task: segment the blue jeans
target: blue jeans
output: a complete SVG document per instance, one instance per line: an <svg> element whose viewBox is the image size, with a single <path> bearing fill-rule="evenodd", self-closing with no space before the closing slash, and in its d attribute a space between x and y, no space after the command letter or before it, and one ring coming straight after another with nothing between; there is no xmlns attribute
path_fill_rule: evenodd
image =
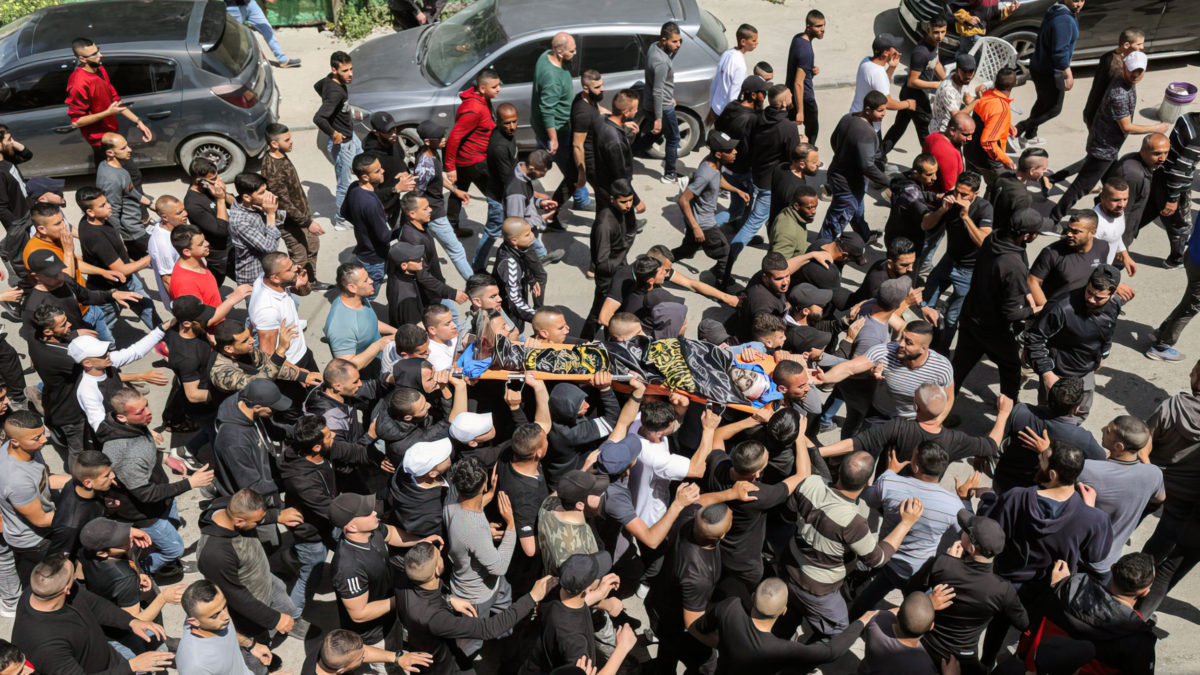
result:
<svg viewBox="0 0 1200 675"><path fill-rule="evenodd" d="M917 264L917 269L920 275L924 277L928 277L933 268L935 253L945 234L945 228L943 227L926 232L924 242L921 249L918 253Z"/></svg>
<svg viewBox="0 0 1200 675"><path fill-rule="evenodd" d="M482 233L480 234L472 266L473 272L482 272L486 267L489 255L495 241L501 234L501 228L504 217L503 204L493 199L487 197L487 218Z"/></svg>
<svg viewBox="0 0 1200 675"><path fill-rule="evenodd" d="M946 255L933 269L926 281L924 299L924 306L935 306L941 294L946 288L950 288L951 294L947 302L945 311L942 316L942 324L932 346L938 351L944 353L948 352L956 331L962 306L970 287L974 267L959 267Z"/></svg>
<svg viewBox="0 0 1200 675"><path fill-rule="evenodd" d="M334 167L337 184L335 192L335 211L331 218L334 225L339 225L342 221L341 211L346 192L350 184L354 179L352 168L352 162L355 156L362 152L361 142L352 132L348 139L343 139L342 144L335 144L331 138L327 140L327 150Z"/></svg>
<svg viewBox="0 0 1200 675"><path fill-rule="evenodd" d="M94 329L97 333L98 339L111 343L115 343L115 339L106 321L104 311L100 305L92 305L83 316L85 324L84 328L89 328Z"/></svg>
<svg viewBox="0 0 1200 675"><path fill-rule="evenodd" d="M754 186L753 185L751 172L737 174L729 173L724 175L725 180L731 185L746 192L751 195L752 199L750 203L743 202L740 198L735 195L731 195L729 209L729 221L733 223L739 223L744 215L747 214L750 207L753 203Z"/></svg>
<svg viewBox="0 0 1200 675"><path fill-rule="evenodd" d="M358 262L363 265L373 283L373 290L368 300L372 301L376 298L385 280L386 275L385 270L385 263L371 263L358 259Z"/></svg>
<svg viewBox="0 0 1200 675"><path fill-rule="evenodd" d="M730 242L730 251L725 273L726 279L731 276L734 263L740 253L767 222L770 213L771 191L753 185L752 199L749 216ZM735 195L732 200L741 202Z"/></svg>
<svg viewBox="0 0 1200 675"><path fill-rule="evenodd" d="M227 13L240 23L248 24L262 35L279 63L283 63L288 60L286 55L278 41L272 28L265 14L255 0L249 0L248 4L241 6L226 5Z"/></svg>
<svg viewBox="0 0 1200 675"><path fill-rule="evenodd" d="M539 258L546 256L548 251L542 240L540 232L535 239L531 247L535 255Z"/></svg>
<svg viewBox="0 0 1200 675"><path fill-rule="evenodd" d="M857 193L849 191L836 190L832 189L832 199L819 233L819 239L837 239L848 224L866 241L869 237L871 232L864 218L864 209L865 189Z"/></svg>
<svg viewBox="0 0 1200 675"><path fill-rule="evenodd" d="M294 542L294 549L300 564L299 575L289 595L290 599L300 613L304 610L307 598L307 590L309 582L319 580L325 566L328 549L322 542Z"/></svg>
<svg viewBox="0 0 1200 675"><path fill-rule="evenodd" d="M454 266L464 280L469 278L473 272L466 255L465 250L455 234L454 229L447 217L443 216L430 222L427 226L429 231L441 245Z"/></svg>
<svg viewBox="0 0 1200 675"><path fill-rule="evenodd" d="M677 176L676 165L680 140L680 133L675 107L665 107L663 111L662 124L662 132L665 137L665 153L663 165L663 173L667 176Z"/></svg>
<svg viewBox="0 0 1200 675"><path fill-rule="evenodd" d="M158 519L153 524L140 528L150 535L155 549L149 555L148 572L153 573L159 570L164 564L181 558L185 550L183 541L174 524L169 519ZM177 512L173 505L172 514L177 518Z"/></svg>
<svg viewBox="0 0 1200 675"><path fill-rule="evenodd" d="M158 325L159 321L152 301L149 294L137 274L133 274L128 276L125 282L119 286L118 290L133 292L142 295L141 300L127 302L130 308L137 314L139 318L148 328L152 329ZM121 306L115 302L103 304L99 306L105 324L110 331L115 326L121 310Z"/></svg>

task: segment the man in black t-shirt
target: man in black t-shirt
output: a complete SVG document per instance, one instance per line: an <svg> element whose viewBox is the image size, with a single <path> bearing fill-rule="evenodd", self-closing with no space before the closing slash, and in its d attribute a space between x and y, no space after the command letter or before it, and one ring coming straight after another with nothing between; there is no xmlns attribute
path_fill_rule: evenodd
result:
<svg viewBox="0 0 1200 675"><path fill-rule="evenodd" d="M210 246L210 252L205 261L219 285L226 279L230 244L229 236L228 208L233 202L232 195L227 193L225 185L212 161L202 157L193 160L189 167L189 172L192 182L183 199L189 223L199 228Z"/></svg>
<svg viewBox="0 0 1200 675"><path fill-rule="evenodd" d="M118 230L107 221L113 210L103 192L98 188L87 186L76 191L76 200L84 214L77 229L80 243L82 260L88 264L124 275L126 279L123 283L113 282L98 274L88 275L87 287L96 290L121 290L139 295L139 299L127 301L129 306L149 329L154 329L160 322L148 292L138 277L137 272L150 266L150 255L132 261ZM110 303L101 306L105 322L112 328L120 312L120 306Z"/></svg>
<svg viewBox="0 0 1200 675"><path fill-rule="evenodd" d="M884 158L903 136L911 120L916 129L919 143L928 136L932 113L930 94L936 90L945 76L945 71L938 57L939 46L947 32L947 23L944 17L934 16L924 22L925 32L923 41L915 46L910 56L907 78L900 91L900 100L916 100L916 108L912 110L902 109L898 111L895 121L884 136L881 152Z"/></svg>
<svg viewBox="0 0 1200 675"><path fill-rule="evenodd" d="M850 295L849 302L851 306L876 297L881 286L886 281L907 276L912 282L911 288L918 289L923 287L925 282L916 269L916 260L918 249L912 240L902 237L897 237L888 244L886 258L875 262L866 272L859 288ZM935 317L931 323L937 323Z"/></svg>
<svg viewBox="0 0 1200 675"><path fill-rule="evenodd" d="M806 253L825 251L833 257L833 264L827 265L822 260L813 260L805 263L792 275L791 282L792 288L807 283L819 289L833 291L832 307L839 310L847 308L850 294L849 290L842 287L841 280L841 268L848 262L852 261L860 265L865 263L866 243L858 233L849 229L843 231L835 240L820 238L809 247Z"/></svg>
<svg viewBox="0 0 1200 675"><path fill-rule="evenodd" d="M1038 255L1029 272L1028 281L1031 293L1038 306L1057 300L1086 285L1094 268L1105 263L1108 257L1109 243L1096 237L1098 217L1094 210L1072 212L1069 217L1064 238L1043 249Z"/></svg>
<svg viewBox="0 0 1200 675"><path fill-rule="evenodd" d="M364 644L363 637L352 631L343 629L335 629L327 634L318 648L309 653L300 671L300 675L358 675L370 672L376 672L386 664L392 664L407 673L417 671L431 663L432 659L429 654L421 652L388 651Z"/></svg>
<svg viewBox="0 0 1200 675"><path fill-rule="evenodd" d="M585 208L592 203L586 191L587 172L595 161L594 127L604 118L599 106L604 96L602 73L593 69L587 69L580 76L581 90L573 99L570 112L570 127L572 131L572 157L576 172L574 187L574 205L576 209Z"/></svg>
<svg viewBox="0 0 1200 675"><path fill-rule="evenodd" d="M54 503L53 518L48 536L49 543L46 556L65 555L73 560L79 559L77 554L80 548L80 532L86 524L105 515L105 501L104 496L115 480L111 460L100 451L86 451L75 457L71 469L72 479L64 485Z"/></svg>
<svg viewBox="0 0 1200 675"><path fill-rule="evenodd" d="M683 511L667 538L669 542L662 573L658 575L645 600L652 627L660 642L653 670L664 675L676 673L678 663L683 660L688 672L695 672L711 658L712 650L689 634L687 629L708 610L721 577L722 561L721 543L733 524L733 512L726 503L705 506L691 505Z"/></svg>
<svg viewBox="0 0 1200 675"><path fill-rule="evenodd" d="M946 233L947 246L944 256L929 274L925 288L923 307L935 307L942 293L949 288L951 292L942 315L943 322L931 346L940 353L947 355L956 332L963 303L969 290L978 253L993 225L993 212L991 204L979 194L982 183L980 174L968 171L959 175L953 191L945 196L942 205L930 216L936 216Z"/></svg>

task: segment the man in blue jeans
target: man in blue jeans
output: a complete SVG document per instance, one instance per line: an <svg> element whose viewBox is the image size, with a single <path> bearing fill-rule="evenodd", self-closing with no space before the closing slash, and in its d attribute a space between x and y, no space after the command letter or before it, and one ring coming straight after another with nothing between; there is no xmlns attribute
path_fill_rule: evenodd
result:
<svg viewBox="0 0 1200 675"><path fill-rule="evenodd" d="M255 0L225 0L227 13L240 23L247 24L260 33L267 42L275 57L276 61L275 66L282 68L300 67L301 63L301 58L293 58L289 59L276 38L274 31L262 9Z"/></svg>
<svg viewBox="0 0 1200 675"><path fill-rule="evenodd" d="M348 188L353 179L352 164L355 157L362 152L361 144L353 132L353 120L348 102L348 86L353 78L353 64L350 56L345 51L335 51L330 58L330 73L314 84L314 88L321 97L321 104L312 119L317 128L328 137L326 148L335 170L337 185L335 193L335 208L332 220L334 228L340 231L351 229L341 218L342 205Z"/></svg>
<svg viewBox="0 0 1200 675"><path fill-rule="evenodd" d="M642 111L644 116L640 135L634 152L642 152L661 137L665 137L665 153L661 180L665 183L678 183L676 165L680 136L675 107L673 60L681 46L682 41L679 27L674 21L662 24L659 40L648 48L645 72L645 94L641 100Z"/></svg>
<svg viewBox="0 0 1200 675"><path fill-rule="evenodd" d="M923 306L935 308L942 292L949 286L952 291L943 314L943 321L931 347L943 354L948 354L954 337L963 303L969 290L979 250L993 228L993 206L978 193L983 181L979 174L968 171L959 175L954 191L944 196L943 203L935 213L940 213L938 226L944 228L947 246L942 259L934 268L926 281Z"/></svg>
<svg viewBox="0 0 1200 675"><path fill-rule="evenodd" d="M876 163L880 150L880 142L875 127L886 116L887 96L881 92L871 91L864 96L862 112L845 114L838 123L831 137L831 144L834 154L828 169L827 185L833 197L818 237L825 239L836 239L848 223L869 245L871 232L864 218L864 201L868 180L883 187L890 181Z"/></svg>

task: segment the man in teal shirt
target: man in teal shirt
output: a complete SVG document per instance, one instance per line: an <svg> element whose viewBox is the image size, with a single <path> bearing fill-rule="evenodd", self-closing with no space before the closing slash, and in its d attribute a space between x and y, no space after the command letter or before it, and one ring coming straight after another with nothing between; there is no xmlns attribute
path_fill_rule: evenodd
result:
<svg viewBox="0 0 1200 675"><path fill-rule="evenodd" d="M531 99L531 124L540 148L546 149L554 156L556 164L565 176L551 198L561 206L573 191L577 176L572 154L570 123L571 104L574 92L571 62L576 53L576 42L569 33L559 32L551 39L551 48L539 57L536 64ZM548 224L550 229L563 229L555 216Z"/></svg>
<svg viewBox="0 0 1200 675"><path fill-rule="evenodd" d="M365 268L358 261L341 264L335 274L340 296L331 303L324 329L333 356L348 359L368 377L378 373L378 356L395 334L395 328L379 320L369 299L375 287Z"/></svg>

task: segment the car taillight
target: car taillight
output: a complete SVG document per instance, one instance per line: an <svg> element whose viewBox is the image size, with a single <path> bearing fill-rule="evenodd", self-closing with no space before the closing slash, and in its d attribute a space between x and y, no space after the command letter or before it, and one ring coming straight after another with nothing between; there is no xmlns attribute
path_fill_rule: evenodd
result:
<svg viewBox="0 0 1200 675"><path fill-rule="evenodd" d="M211 89L212 93L228 103L240 108L247 109L254 107L259 102L259 97L255 92L240 84L217 85Z"/></svg>

